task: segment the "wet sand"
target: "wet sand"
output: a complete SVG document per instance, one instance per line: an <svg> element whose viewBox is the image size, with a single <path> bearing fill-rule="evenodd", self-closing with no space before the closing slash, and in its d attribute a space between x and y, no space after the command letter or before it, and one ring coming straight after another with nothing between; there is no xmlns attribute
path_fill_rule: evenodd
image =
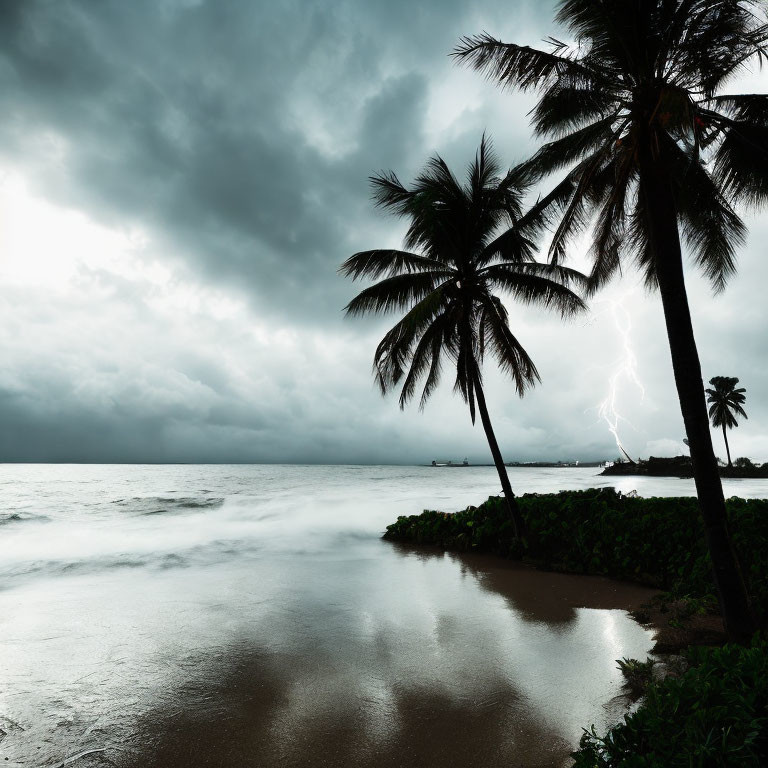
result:
<svg viewBox="0 0 768 768"><path fill-rule="evenodd" d="M460 556L414 550L384 543L405 564L448 569L472 588L479 587L490 599L492 616L466 614L463 600L454 612L446 604L416 636L394 616L364 635L350 631L343 600L322 610L289 617L294 636L289 642L261 644L240 625L231 642L200 649L178 637L177 647L158 654L135 648L137 638L117 637L111 654L100 663L70 647L72 626L62 625L61 634L36 639L65 684L51 692L52 670L43 668L26 690L29 703L46 711L13 711L27 726L23 732L6 723L0 754L12 766L71 764L128 768L187 768L191 766L410 766L563 766L582 725L619 720L626 707L614 659L626 654L642 656L652 645L651 634L631 621L625 611L646 602L653 590L601 578L543 572L488 556ZM510 635L499 635L498 613L514 617ZM392 586L409 600L407 583ZM613 695L606 697L606 680L612 682ZM87 625L87 606L83 604L81 617ZM167 606L178 618L180 605ZM275 629L284 622L273 612Z"/></svg>
<svg viewBox="0 0 768 768"><path fill-rule="evenodd" d="M393 685L393 695L383 702L373 690L366 696L350 695L344 677L355 672L339 666L339 653L300 655L270 654L246 645L231 648L226 659L208 660L199 679L191 681L164 706L142 718L141 728L147 743L130 759L118 761L124 768L179 768L193 764L211 766L393 766L555 766L563 763L572 746L550 729L548 721L558 714L554 701L570 688L552 681L580 680L581 696L618 719L629 703L621 694L609 702L599 701L600 691L586 675L577 652L536 662L526 672L528 685L549 687L553 702L547 713L530 713L524 689L518 689L500 669L497 676L483 664L463 665L454 671L459 679L478 678L483 684L470 686L466 695L457 696L434 685L414 685L404 676ZM545 630L564 633L588 610L604 635L633 629L624 625L624 610L638 608L654 591L602 578L549 573L482 555L447 555L447 559L489 591L502 597L511 610L523 616L534 634ZM372 679L391 675L392 657L399 653L396 637L378 636L365 672ZM443 616L434 628L438 646L447 650L466 641L459 623ZM444 557L440 553L393 545L406 556L426 560ZM284 716L298 705L291 701L298 692L300 715Z"/></svg>
<svg viewBox="0 0 768 768"><path fill-rule="evenodd" d="M184 496L169 504L167 487L126 506L124 490L105 508L103 485L94 484L90 511L69 513L65 522L15 522L6 527L0 570L0 763L14 768L94 767L147 768L314 766L561 766L584 728L594 723L599 731L620 718L627 705L615 659L625 656L644 658L653 645L653 635L626 613L646 601L654 591L601 578L544 572L486 555L461 556L392 544L378 539L384 524L403 510L419 508L421 499L401 491L405 481L392 470L391 488L380 482L381 507L361 518L358 498L345 502L344 477L325 492L314 485L295 505L296 494L256 498L249 492L234 501L191 504L188 480L176 478ZM210 497L229 499L226 490L207 477L203 486ZM436 494L417 474L413 481L424 496Z"/></svg>

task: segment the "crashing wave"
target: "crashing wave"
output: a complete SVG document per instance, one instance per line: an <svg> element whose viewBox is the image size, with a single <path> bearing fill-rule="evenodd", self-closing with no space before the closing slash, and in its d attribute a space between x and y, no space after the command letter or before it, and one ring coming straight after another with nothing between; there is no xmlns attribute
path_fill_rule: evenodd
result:
<svg viewBox="0 0 768 768"><path fill-rule="evenodd" d="M49 520L48 516L40 515L35 515L30 513L20 512L14 512L10 513L0 513L0 525L10 524L28 521L43 522Z"/></svg>
<svg viewBox="0 0 768 768"><path fill-rule="evenodd" d="M137 515L144 516L182 513L191 510L203 510L220 508L224 503L224 497L157 497L135 497L127 499L119 499L112 502L112 504L125 508Z"/></svg>

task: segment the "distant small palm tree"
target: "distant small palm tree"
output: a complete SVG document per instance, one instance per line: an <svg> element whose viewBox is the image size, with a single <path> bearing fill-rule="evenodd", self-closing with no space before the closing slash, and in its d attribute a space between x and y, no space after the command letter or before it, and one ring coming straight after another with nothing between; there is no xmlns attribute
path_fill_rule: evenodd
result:
<svg viewBox="0 0 768 768"><path fill-rule="evenodd" d="M521 200L526 187L514 169L504 176L485 136L469 170L467 184L460 184L441 157L433 157L410 189L403 186L393 172L372 176L375 204L411 222L405 238L406 251L384 249L359 252L344 262L339 271L350 278L384 278L361 292L345 308L348 316L405 311L404 315L382 339L374 355L374 374L383 394L401 384L400 408L414 396L419 381L424 380L420 401L422 409L439 382L443 360L447 357L456 373L454 388L468 404L473 424L477 405L517 536L523 533L522 521L490 419L483 390L481 367L486 353L492 353L503 371L511 376L519 396L540 379L536 366L509 327L507 311L494 291L503 291L522 302L554 308L564 317L586 308L581 298L569 287L584 285L585 277L576 270L535 262L533 238L543 228L540 205L522 215Z"/></svg>
<svg viewBox="0 0 768 768"><path fill-rule="evenodd" d="M728 459L728 467L732 466L731 458L727 436L727 429L738 426L734 413L738 414L747 419L747 415L742 406L745 402L745 388L735 388L739 381L736 377L714 376L709 382L712 388L706 388L707 401L710 405L709 410L709 416L714 427L722 427Z"/></svg>

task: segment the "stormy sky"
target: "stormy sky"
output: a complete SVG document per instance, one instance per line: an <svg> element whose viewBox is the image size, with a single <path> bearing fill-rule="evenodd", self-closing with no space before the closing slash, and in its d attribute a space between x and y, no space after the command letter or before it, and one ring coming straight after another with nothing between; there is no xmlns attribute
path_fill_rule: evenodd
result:
<svg viewBox="0 0 768 768"><path fill-rule="evenodd" d="M553 32L553 1L449 0L279 0L5 0L0 6L0 315L0 461L221 461L406 463L445 459L489 460L484 434L452 391L449 374L423 413L378 394L371 377L372 350L393 319L347 320L341 309L359 288L336 275L339 263L357 250L399 245L403 225L372 209L367 176L390 168L409 181L434 151L461 171L487 129L506 165L522 160L534 149L526 116L533 98L497 89L473 72L457 68L448 55L460 36L486 30L505 40L536 45ZM598 410L623 359L635 355L638 380L617 376L621 439L633 456L680 454L683 434L658 296L646 294L636 273L630 270L592 302L591 312L566 324L543 311L508 304L514 330L539 367L543 382L522 400L490 366L486 372L489 407L507 460L614 458L618 449ZM749 214L750 239L739 254L739 272L723 295L713 297L707 283L689 268L689 290L704 376L737 375L746 388L749 419L730 434L733 455L768 461L768 370L765 363L768 218ZM745 75L744 89L768 91L768 73ZM714 433L716 453L725 456L720 434Z"/></svg>

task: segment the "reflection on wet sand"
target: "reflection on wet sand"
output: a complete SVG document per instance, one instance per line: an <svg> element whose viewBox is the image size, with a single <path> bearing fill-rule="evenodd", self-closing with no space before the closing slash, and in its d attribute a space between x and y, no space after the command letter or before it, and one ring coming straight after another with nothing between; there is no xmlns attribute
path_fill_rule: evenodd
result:
<svg viewBox="0 0 768 768"><path fill-rule="evenodd" d="M46 516L47 522L13 521L0 540L0 762L11 768L145 768L321 766L559 766L576 745L583 727L595 724L599 730L620 716L621 678L614 661L621 656L644 657L652 646L652 635L630 619L625 611L647 598L649 590L602 579L541 572L488 556L459 556L395 546L379 538L384 525L396 515L418 509L442 493L458 505L481 495L485 472L440 474L424 469L370 468L161 467L157 468L77 468L81 478L52 487L30 470L29 489L19 493L15 506Z"/></svg>
<svg viewBox="0 0 768 768"><path fill-rule="evenodd" d="M524 714L521 698L503 678L489 682L482 698L456 699L440 689L412 688L404 681L393 689L393 696L383 703L374 693L359 698L347 695L338 685L339 670L330 659L282 657L243 647L230 649L225 659L199 669L200 677L179 688L174 697L142 717L138 725L140 745L117 763L123 768L172 768L195 765L230 767L239 766L544 766L557 765L569 745L556 740L537 722Z"/></svg>
<svg viewBox="0 0 768 768"><path fill-rule="evenodd" d="M543 711L533 692L543 686L554 699L573 693L574 682L581 697L599 699L603 691L582 676L590 670L581 632L572 632L573 652L550 656L550 643L544 642L543 656L518 652L522 665L515 664L516 639L510 649L513 676L508 665L466 654L467 632L461 618L446 609L435 617L431 638L422 638L422 663L430 664L430 655L450 656L456 662L455 678L473 682L455 687L444 676L415 683L407 671L414 650L383 624L371 637L367 653L353 647L356 641L340 637L335 648L306 648L295 654L272 652L242 642L198 663L190 678L169 692L137 722L138 740L118 763L123 768L173 768L191 765L248 766L554 766L562 764L573 745L552 727L558 707ZM621 612L617 622L614 610L636 606L648 598L650 590L605 579L548 573L483 555L450 555L398 546L394 550L409 563L446 563L489 592L503 597L509 610L533 626L529 641L579 622L580 609L599 610L613 622L587 621L586 633L604 633L607 626L619 632L636 630ZM596 708L609 703L595 700Z"/></svg>
<svg viewBox="0 0 768 768"><path fill-rule="evenodd" d="M261 559L204 570L195 578L187 568L146 574L125 570L97 579L80 575L69 593L59 581L59 597L29 591L30 615L45 613L60 629L50 636L27 636L19 650L48 661L10 683L18 698L6 697L7 711L26 724L26 732L12 732L0 748L12 766L56 766L74 756L77 767L161 768L267 766L559 766L576 743L581 727L620 717L620 706L609 709L620 684L614 658L645 654L651 637L621 610L643 600L650 591L597 578L545 573L491 557L411 551L373 540L338 561L304 555L294 561ZM113 633L106 648L104 631Z"/></svg>
<svg viewBox="0 0 768 768"><path fill-rule="evenodd" d="M511 607L525 620L550 624L567 623L576 619L578 608L631 611L637 609L657 591L631 582L622 582L602 577L543 571L526 564L486 554L445 552L437 547L419 547L397 542L391 545L405 555L424 559L435 558L448 558L456 563L463 572L471 573L482 587L507 599Z"/></svg>

